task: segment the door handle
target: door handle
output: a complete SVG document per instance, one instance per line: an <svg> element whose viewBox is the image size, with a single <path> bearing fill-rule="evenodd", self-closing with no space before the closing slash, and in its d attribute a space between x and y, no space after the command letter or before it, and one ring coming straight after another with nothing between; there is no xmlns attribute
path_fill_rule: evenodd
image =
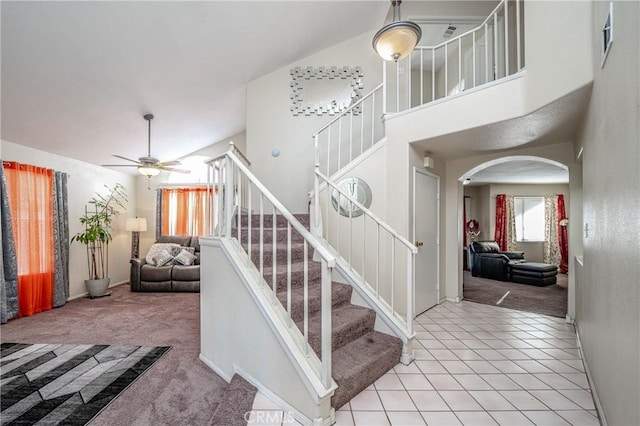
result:
<svg viewBox="0 0 640 426"><path fill-rule="evenodd" d="M420 241L416 241L415 244L415 246L419 248L420 246L421 248L424 244L424 242Z"/></svg>

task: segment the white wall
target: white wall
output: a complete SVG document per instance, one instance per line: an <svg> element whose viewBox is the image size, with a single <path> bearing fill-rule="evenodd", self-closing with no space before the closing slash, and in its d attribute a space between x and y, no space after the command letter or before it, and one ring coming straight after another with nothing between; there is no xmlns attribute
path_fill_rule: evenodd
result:
<svg viewBox="0 0 640 426"><path fill-rule="evenodd" d="M120 183L125 186L129 202L127 210L115 219L113 230L113 240L109 246L109 273L112 285L129 281L131 245L131 233L124 231L124 225L127 217L134 217L137 194L137 190L134 177L106 168L45 152L9 142L2 141L2 159L10 161L15 161L49 168L69 174L68 185L69 231L71 237L83 229L78 218L83 215L85 205L97 192L104 193L104 185L112 186L116 183ZM78 297L86 293L84 282L88 277L86 249L84 245L77 243L70 245L70 264L69 268L70 286L70 298Z"/></svg>
<svg viewBox="0 0 640 426"><path fill-rule="evenodd" d="M303 67L336 66L362 67L364 74L364 83L363 96L382 82L382 62L370 46L374 33L369 32L337 45L282 68L249 83L247 90L247 152L252 162L251 170L282 203L294 213L306 212L308 200L307 194L313 185L314 148L312 134L335 117L328 116L293 116L290 110L291 103L290 94L290 69L297 66ZM280 156L275 158L270 155L273 148L280 149Z"/></svg>
<svg viewBox="0 0 640 426"><path fill-rule="evenodd" d="M600 33L610 2L595 1L591 4L594 18L590 23L593 61L590 65L595 77L591 98L576 149L584 148L582 162L584 226L588 226L588 235L583 235L583 267L580 273L581 279L576 288L576 322L586 361L591 374L592 384L600 400L607 425L640 425L640 293L639 289L640 265L639 233L640 229L640 117L640 33L638 27L640 8L639 2L613 1L613 43L604 67L600 66Z"/></svg>

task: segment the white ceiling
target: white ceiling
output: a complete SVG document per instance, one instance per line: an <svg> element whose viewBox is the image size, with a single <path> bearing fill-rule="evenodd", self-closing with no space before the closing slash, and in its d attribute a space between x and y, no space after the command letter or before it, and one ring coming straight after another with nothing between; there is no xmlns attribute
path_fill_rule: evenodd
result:
<svg viewBox="0 0 640 426"><path fill-rule="evenodd" d="M1 106L2 112L1 139L96 164L121 163L110 154L136 158L147 154L147 124L141 116L150 112L156 116L152 124L152 155L164 161L185 155L244 130L246 126L245 87L250 81L323 49L383 25L389 10L389 1L291 1L275 2L253 1L169 2L59 2L1 1Z"/></svg>
<svg viewBox="0 0 640 426"><path fill-rule="evenodd" d="M569 176L568 169L551 163L532 160L514 160L490 166L473 174L471 178L470 186L492 184L569 184Z"/></svg>
<svg viewBox="0 0 640 426"><path fill-rule="evenodd" d="M529 115L484 126L419 141L413 144L416 149L431 153L446 160L496 152L526 145L528 147L554 144L573 140L586 107L590 93L590 86L585 86L558 99L533 112Z"/></svg>

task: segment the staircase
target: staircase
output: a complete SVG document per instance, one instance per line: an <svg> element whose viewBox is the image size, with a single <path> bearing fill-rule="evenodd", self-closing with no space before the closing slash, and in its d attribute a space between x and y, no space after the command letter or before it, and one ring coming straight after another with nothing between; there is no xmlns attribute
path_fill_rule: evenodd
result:
<svg viewBox="0 0 640 426"><path fill-rule="evenodd" d="M210 215L209 229L214 229L214 237L201 237L201 359L228 382L238 373L303 424L330 425L335 421L335 410L342 406L400 362L407 364L412 361L414 267L416 248L328 177L315 168L315 189L309 214L291 214L249 169L250 163L231 143L229 151L209 161L214 196L208 208ZM349 223L344 235L350 241L342 246L323 237L321 206L324 206L326 224ZM362 210L362 217L339 218L330 208L332 190L340 194L341 202ZM349 162L360 155L368 146L361 136L359 145L352 136L349 140ZM372 94L348 110L373 111L376 95ZM353 241L355 226L360 226L361 234ZM376 126L372 126L371 139L377 139ZM370 143L368 149L375 149L376 144ZM374 93L381 94L381 86Z"/></svg>
<svg viewBox="0 0 640 426"><path fill-rule="evenodd" d="M337 410L393 367L399 362L402 351L402 341L395 337L373 330L377 314L371 309L351 304L352 289L350 285L337 282L331 282L331 325L332 376L338 387L331 399L331 406ZM304 241L302 235L296 232L291 233L290 253L287 247L288 228L286 218L277 215L275 228L273 225L273 216L264 216L263 244L262 265L272 265L275 256L276 266L263 267L263 277L267 283L275 283L275 294L282 305L289 307L291 318L300 331L304 331L305 288L304 283ZM321 358L321 266L319 262L313 262L313 250L307 250L308 274L307 298L309 343L314 352ZM249 215L242 214L242 247L248 252L248 233ZM259 241L260 216L252 215L252 241ZM309 214L295 214L296 219L308 230L310 222ZM251 257L256 268L260 268L260 253L254 249ZM288 261L289 255L291 260L290 266L291 274L290 283L288 283ZM273 236L276 236L275 253L273 246ZM232 233L237 235L237 228L233 228Z"/></svg>

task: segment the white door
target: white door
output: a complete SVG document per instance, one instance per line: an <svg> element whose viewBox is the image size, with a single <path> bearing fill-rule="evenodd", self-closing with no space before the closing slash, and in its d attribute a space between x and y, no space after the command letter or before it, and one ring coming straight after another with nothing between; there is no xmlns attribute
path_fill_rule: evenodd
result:
<svg viewBox="0 0 640 426"><path fill-rule="evenodd" d="M425 171L414 168L414 241L418 247L415 265L415 307L414 311L416 316L437 304L439 299L439 177Z"/></svg>

